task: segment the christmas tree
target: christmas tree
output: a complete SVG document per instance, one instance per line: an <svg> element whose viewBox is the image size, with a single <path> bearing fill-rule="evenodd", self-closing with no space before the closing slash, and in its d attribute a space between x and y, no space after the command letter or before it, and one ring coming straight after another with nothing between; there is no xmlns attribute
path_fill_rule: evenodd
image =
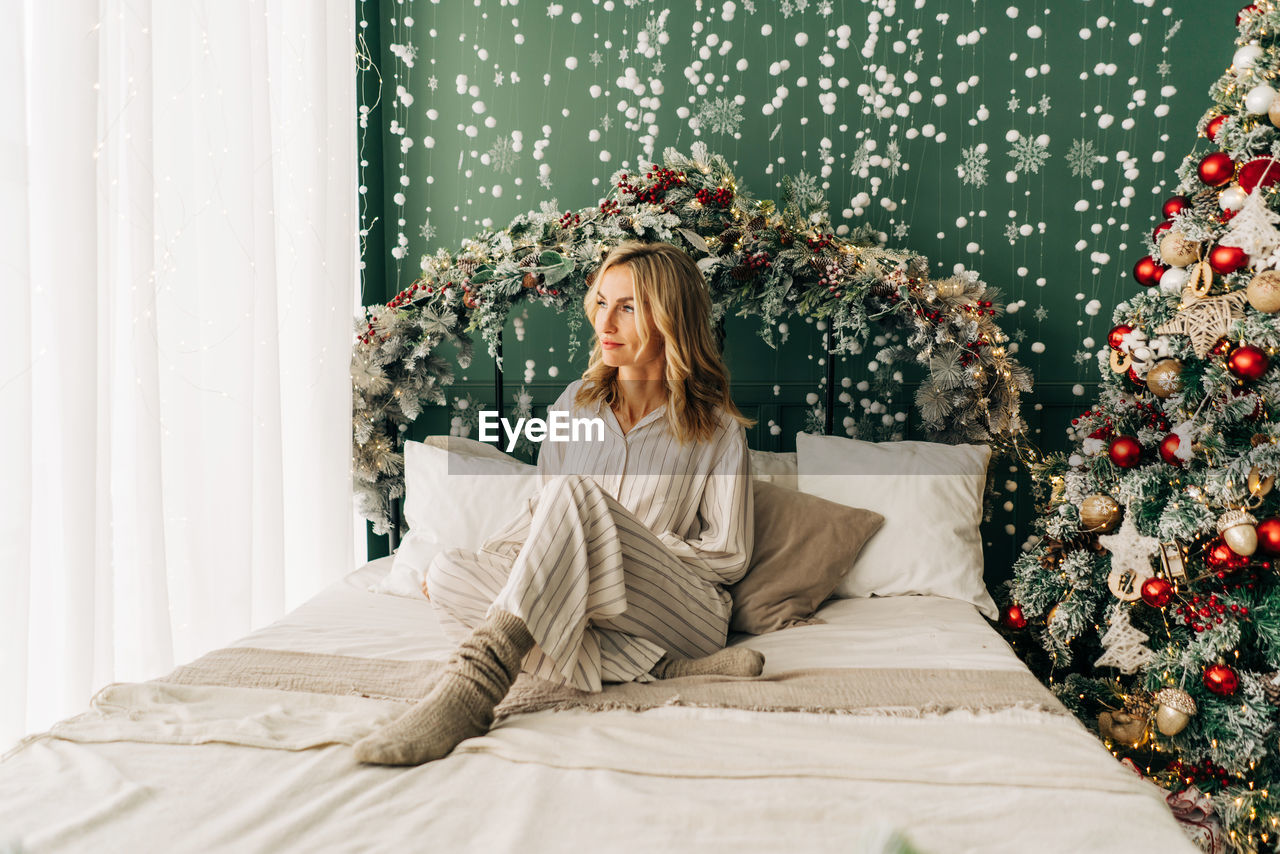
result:
<svg viewBox="0 0 1280 854"><path fill-rule="evenodd" d="M1099 353L1100 399L1071 422L1069 453L1048 456L1035 468L1042 508L1029 549L1017 562L1002 622L1027 659L1119 758L1170 791L1170 804L1198 809L1206 848L1280 851L1280 562L1280 492L1272 489L1280 464L1280 375L1273 363L1280 339L1280 135L1280 5L1262 1L1239 12L1237 47L1231 65L1210 91L1214 103L1198 125L1202 141L1178 169L1179 184L1133 273L1142 289L1116 307L1107 344Z"/></svg>

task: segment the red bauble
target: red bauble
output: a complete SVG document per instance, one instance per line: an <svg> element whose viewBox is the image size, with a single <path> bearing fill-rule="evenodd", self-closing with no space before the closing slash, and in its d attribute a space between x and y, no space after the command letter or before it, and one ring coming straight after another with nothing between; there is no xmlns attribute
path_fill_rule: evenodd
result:
<svg viewBox="0 0 1280 854"><path fill-rule="evenodd" d="M1002 610L1000 617L1000 624L1008 628L1018 630L1025 628L1028 622L1024 615L1022 610L1018 604L1011 604Z"/></svg>
<svg viewBox="0 0 1280 854"><path fill-rule="evenodd" d="M1269 366L1269 359L1266 353L1253 345L1243 345L1234 349L1227 358L1228 369L1236 376L1247 381L1255 381L1261 378L1266 372Z"/></svg>
<svg viewBox="0 0 1280 854"><path fill-rule="evenodd" d="M1222 126L1225 122L1227 117L1224 115L1217 115L1206 125L1205 136L1211 140L1215 140L1218 133Z"/></svg>
<svg viewBox="0 0 1280 854"><path fill-rule="evenodd" d="M1237 180L1241 187L1247 192L1252 192L1258 186L1266 187L1280 182L1280 162L1270 157L1260 157L1247 162L1240 168Z"/></svg>
<svg viewBox="0 0 1280 854"><path fill-rule="evenodd" d="M1232 668L1224 664L1214 664L1204 670L1202 681L1207 689L1218 696L1227 697L1233 696L1239 688L1239 677Z"/></svg>
<svg viewBox="0 0 1280 854"><path fill-rule="evenodd" d="M1120 324L1112 328L1108 335L1108 341L1110 348L1117 349L1122 345L1123 337L1133 331L1133 326L1125 324Z"/></svg>
<svg viewBox="0 0 1280 854"><path fill-rule="evenodd" d="M1222 275L1228 275L1235 272L1245 266L1249 260L1248 254L1241 247L1218 245L1211 250L1208 257L1210 265L1214 271Z"/></svg>
<svg viewBox="0 0 1280 854"><path fill-rule="evenodd" d="M1159 242L1163 234L1172 228L1173 223L1169 220L1165 220L1156 227L1153 232L1153 241Z"/></svg>
<svg viewBox="0 0 1280 854"><path fill-rule="evenodd" d="M1124 435L1116 437L1109 445L1109 456L1113 463L1122 468L1131 468L1139 464L1142 451L1141 445L1135 437Z"/></svg>
<svg viewBox="0 0 1280 854"><path fill-rule="evenodd" d="M1162 213L1165 217L1170 219L1190 206L1190 201L1186 196L1180 195L1175 195L1164 202L1161 209Z"/></svg>
<svg viewBox="0 0 1280 854"><path fill-rule="evenodd" d="M1233 551L1220 535L1218 538L1211 542L1205 553L1205 560L1208 567L1216 571L1221 570L1234 570L1249 565L1250 557L1240 555Z"/></svg>
<svg viewBox="0 0 1280 854"><path fill-rule="evenodd" d="M1164 272L1167 268L1148 255L1140 259L1135 265L1133 273L1134 277L1138 283L1146 287L1150 287L1158 284Z"/></svg>
<svg viewBox="0 0 1280 854"><path fill-rule="evenodd" d="M1153 576L1144 581L1141 587L1141 597L1146 604L1155 608L1164 608L1173 598L1173 589L1171 583L1165 578Z"/></svg>
<svg viewBox="0 0 1280 854"><path fill-rule="evenodd" d="M1235 21L1237 27L1238 27L1246 14L1251 14L1260 11L1258 6L1255 4L1250 4L1240 10L1237 14Z"/></svg>
<svg viewBox="0 0 1280 854"><path fill-rule="evenodd" d="M1256 526L1259 550L1271 555L1280 555L1280 518L1272 517L1259 522Z"/></svg>
<svg viewBox="0 0 1280 854"><path fill-rule="evenodd" d="M1198 166L1198 173L1201 180L1208 185L1216 187L1224 185L1234 178L1235 162L1224 152L1214 152L1203 158Z"/></svg>
<svg viewBox="0 0 1280 854"><path fill-rule="evenodd" d="M1141 389L1146 390L1148 387L1146 380L1138 375L1136 368L1132 367L1127 371L1126 375L1130 382L1134 385L1135 389Z"/></svg>
<svg viewBox="0 0 1280 854"><path fill-rule="evenodd" d="M1167 463L1173 465L1181 465L1183 461L1176 454L1182 439L1175 433L1170 433L1161 440L1159 447L1159 452L1162 459Z"/></svg>

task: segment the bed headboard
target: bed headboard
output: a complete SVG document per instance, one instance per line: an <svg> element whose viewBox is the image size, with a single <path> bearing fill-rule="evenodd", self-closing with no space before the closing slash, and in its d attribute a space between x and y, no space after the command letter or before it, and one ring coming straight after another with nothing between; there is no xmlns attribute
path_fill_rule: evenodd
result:
<svg viewBox="0 0 1280 854"><path fill-rule="evenodd" d="M826 435L833 435L837 380L836 359L828 355L824 364L825 375L823 408L825 416L823 431ZM398 547L404 534L403 498L392 502L390 516L389 547L392 552ZM492 384L493 401L505 401L503 343L500 335L497 345ZM833 330L828 326L824 334L824 350L829 355L834 347ZM717 338L723 354L726 340L725 324L722 320L716 327ZM735 403L743 404L735 394ZM566 377L561 385L570 381Z"/></svg>

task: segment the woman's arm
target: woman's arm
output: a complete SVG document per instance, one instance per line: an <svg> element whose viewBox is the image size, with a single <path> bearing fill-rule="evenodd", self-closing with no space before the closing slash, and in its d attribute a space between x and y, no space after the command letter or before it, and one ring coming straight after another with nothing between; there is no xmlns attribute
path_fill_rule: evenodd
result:
<svg viewBox="0 0 1280 854"><path fill-rule="evenodd" d="M658 536L672 552L700 569L699 574L706 580L725 585L736 584L746 573L754 543L753 504L750 470L750 458L743 428L735 423L708 477L699 507L699 517L704 525L696 539L685 540L670 532L662 532Z"/></svg>

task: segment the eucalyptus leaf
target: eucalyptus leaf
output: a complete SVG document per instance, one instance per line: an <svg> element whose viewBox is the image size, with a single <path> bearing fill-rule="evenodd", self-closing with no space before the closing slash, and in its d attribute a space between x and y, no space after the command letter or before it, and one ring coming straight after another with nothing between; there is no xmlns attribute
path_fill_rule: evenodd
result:
<svg viewBox="0 0 1280 854"><path fill-rule="evenodd" d="M566 258L559 264L548 269L544 274L545 285L549 286L562 280L572 273L576 265L572 258Z"/></svg>
<svg viewBox="0 0 1280 854"><path fill-rule="evenodd" d="M687 239L690 245L707 254L711 254L709 247L703 238L694 231L686 228L681 228L678 232Z"/></svg>

